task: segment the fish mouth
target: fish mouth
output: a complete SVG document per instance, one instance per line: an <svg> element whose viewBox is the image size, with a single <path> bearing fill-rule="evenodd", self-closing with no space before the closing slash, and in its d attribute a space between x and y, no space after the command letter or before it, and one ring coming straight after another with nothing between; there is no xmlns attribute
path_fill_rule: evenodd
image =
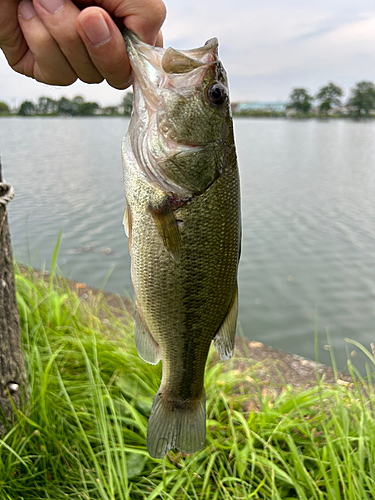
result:
<svg viewBox="0 0 375 500"><path fill-rule="evenodd" d="M155 47L142 41L132 32L124 28L123 32L130 63L134 72L139 77L140 71L150 72L150 77L154 76L151 67L153 67L159 72L161 68L167 74L175 75L188 73L197 68L211 64L216 61L218 54L218 39L215 37L210 39L202 46L194 49L182 50L177 50L170 47L169 48ZM157 79L151 78L149 81L157 82Z"/></svg>
<svg viewBox="0 0 375 500"><path fill-rule="evenodd" d="M203 46L194 49L184 50L176 50L172 48L165 48L155 47L143 42L133 33L124 28L123 33L132 70L134 95L133 105L136 109L145 107L149 117L157 112L160 94L164 91L173 91L178 92L177 88L181 86L181 79L185 79L187 88L200 86L207 70L217 61L218 53L218 38L209 39Z"/></svg>
<svg viewBox="0 0 375 500"><path fill-rule="evenodd" d="M171 125L171 120L163 104L164 99L169 92L175 92L183 94L193 87L200 87L207 71L218 59L218 38L209 39L202 47L188 50L176 50L172 48L165 48L155 47L143 42L133 33L124 28L123 33L132 70L133 82L133 114L129 129L133 153L149 181L156 184L167 192L173 193L177 198L188 198L192 196L192 192L164 177L160 165L177 154L181 155L198 154L212 143L194 142L177 134ZM160 115L161 106L164 111L164 118L161 122Z"/></svg>

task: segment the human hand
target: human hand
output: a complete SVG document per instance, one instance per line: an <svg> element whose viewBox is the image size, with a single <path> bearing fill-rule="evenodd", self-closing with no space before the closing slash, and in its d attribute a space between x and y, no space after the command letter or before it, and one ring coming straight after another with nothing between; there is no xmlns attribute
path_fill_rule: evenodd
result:
<svg viewBox="0 0 375 500"><path fill-rule="evenodd" d="M162 46L162 36L160 30L166 15L165 5L162 0L83 0L79 1L65 0L0 0L0 45L11 67L16 71L46 84L63 86L71 84L78 79L88 83L99 83L105 79L112 86L118 89L126 89L131 83L131 70L123 38L114 20L119 24L124 25L142 40L152 45Z"/></svg>

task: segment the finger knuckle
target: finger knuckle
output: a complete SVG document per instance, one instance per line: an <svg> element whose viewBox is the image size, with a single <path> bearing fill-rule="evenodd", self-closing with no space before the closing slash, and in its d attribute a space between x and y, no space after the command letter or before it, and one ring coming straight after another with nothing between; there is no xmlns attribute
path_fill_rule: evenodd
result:
<svg viewBox="0 0 375 500"><path fill-rule="evenodd" d="M101 83L104 79L103 77L95 76L92 76L88 77L80 77L80 80L85 83L90 84L94 84Z"/></svg>
<svg viewBox="0 0 375 500"><path fill-rule="evenodd" d="M59 37L58 41L59 45L73 50L77 47L78 37L77 33L71 30L66 30L59 33Z"/></svg>
<svg viewBox="0 0 375 500"><path fill-rule="evenodd" d="M117 83L119 82L112 83L108 80L109 85L110 85L114 88L118 90L124 90L130 87L130 86L132 82L130 81L123 83Z"/></svg>
<svg viewBox="0 0 375 500"><path fill-rule="evenodd" d="M158 22L161 26L165 20L167 14L167 10L165 5L163 1L161 0L154 0L152 6L153 19Z"/></svg>
<svg viewBox="0 0 375 500"><path fill-rule="evenodd" d="M38 52L45 49L45 47L48 47L52 42L53 44L53 40L49 32L45 30L40 30L33 33L32 47L33 45L33 52Z"/></svg>
<svg viewBox="0 0 375 500"><path fill-rule="evenodd" d="M78 78L77 75L71 74L73 75L67 75L61 78L61 83L57 83L57 85L66 86L68 86L74 83L77 79Z"/></svg>
<svg viewBox="0 0 375 500"><path fill-rule="evenodd" d="M55 86L68 86L74 83L77 79L77 75L73 74L67 74L65 75L49 75L45 76L44 81L44 83Z"/></svg>

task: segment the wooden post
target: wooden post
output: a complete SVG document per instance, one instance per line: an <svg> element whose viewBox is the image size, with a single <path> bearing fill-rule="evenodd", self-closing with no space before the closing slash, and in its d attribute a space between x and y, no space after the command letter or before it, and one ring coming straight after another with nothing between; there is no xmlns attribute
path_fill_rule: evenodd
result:
<svg viewBox="0 0 375 500"><path fill-rule="evenodd" d="M1 165L0 161L0 437L12 424L14 418L11 399L16 408L20 407L23 399L27 397L26 374L21 342L21 333L18 308L16 300L13 260L7 217L7 205L12 197L13 191L12 187L2 180Z"/></svg>

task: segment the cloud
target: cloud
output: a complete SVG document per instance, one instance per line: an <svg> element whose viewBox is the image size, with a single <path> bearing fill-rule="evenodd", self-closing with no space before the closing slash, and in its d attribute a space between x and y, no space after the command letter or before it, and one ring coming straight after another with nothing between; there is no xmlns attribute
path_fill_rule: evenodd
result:
<svg viewBox="0 0 375 500"><path fill-rule="evenodd" d="M313 30L315 25L329 16L329 12L325 9L318 9L313 5L301 5L297 8L287 8L282 5L272 6L267 2L261 6L244 5L235 9L227 2L217 2L215 10L211 9L213 2L205 3L201 2L180 16L176 11L168 18L164 29L165 39L168 44L174 44L182 40L190 40L200 44L204 37L218 36L223 42L234 50L241 50L245 47L271 46L280 43L284 43L296 36L301 36Z"/></svg>
<svg viewBox="0 0 375 500"><path fill-rule="evenodd" d="M184 49L200 46L209 38L218 36L220 44L220 56L229 74L232 98L245 100L260 99L265 100L286 99L294 86L305 86L315 92L319 86L331 80L347 88L362 79L375 80L375 14L373 0L316 0L312 2L296 0L238 0L230 2L222 0L185 0L167 0L168 15L163 31L166 45ZM57 98L63 95L70 97L80 94L89 100L95 100L103 105L116 104L121 100L123 92L114 90L106 84L88 85L79 82L67 88L48 87L16 74L8 66L4 58L0 56L0 100L20 102L30 97L35 99L41 95Z"/></svg>

